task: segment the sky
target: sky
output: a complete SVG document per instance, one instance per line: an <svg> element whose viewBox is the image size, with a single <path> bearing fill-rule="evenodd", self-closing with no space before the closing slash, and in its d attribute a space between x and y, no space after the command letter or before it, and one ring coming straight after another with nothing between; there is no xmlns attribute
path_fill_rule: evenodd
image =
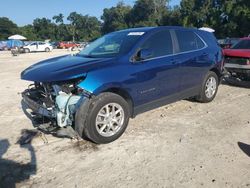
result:
<svg viewBox="0 0 250 188"><path fill-rule="evenodd" d="M109 8L116 5L120 0L0 0L0 17L7 17L17 24L18 26L22 26L27 24L31 24L35 18L40 18L45 17L51 19L54 15L58 15L60 13L64 14L66 18L70 13L75 11L84 15L88 14L88 15L92 16L96 16L99 20L104 8ZM170 6L178 5L180 2L180 0L170 0ZM126 4L133 5L136 0L122 0Z"/></svg>

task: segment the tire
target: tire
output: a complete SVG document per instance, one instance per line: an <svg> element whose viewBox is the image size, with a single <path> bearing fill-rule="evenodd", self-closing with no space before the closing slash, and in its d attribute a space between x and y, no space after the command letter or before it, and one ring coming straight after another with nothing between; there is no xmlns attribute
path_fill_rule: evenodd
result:
<svg viewBox="0 0 250 188"><path fill-rule="evenodd" d="M45 49L45 52L50 52L50 50L47 46Z"/></svg>
<svg viewBox="0 0 250 188"><path fill-rule="evenodd" d="M30 49L26 48L24 50L25 53L30 53Z"/></svg>
<svg viewBox="0 0 250 188"><path fill-rule="evenodd" d="M82 105L76 114L75 123L75 128L82 137L86 139L86 137L95 143L100 144L104 144L109 143L119 138L125 131L128 124L130 115L129 110L129 106L127 102L120 96L116 94L107 92L101 94L90 100L89 108L86 115L86 107L84 110L84 105ZM104 116L108 114L107 113L107 108L110 115L110 117ZM117 114L110 112L112 108ZM120 123L118 124L117 118L120 118ZM98 122L110 122L103 124ZM117 121L113 123L113 118ZM112 128L108 127L112 125ZM83 130L80 133L79 130Z"/></svg>
<svg viewBox="0 0 250 188"><path fill-rule="evenodd" d="M207 103L212 101L215 97L217 93L218 89L219 81L217 74L215 72L209 71L205 77L204 82L203 80L202 87L200 93L198 97L196 97L196 100L203 103ZM209 86L209 81L211 84L211 82L214 83ZM210 90L207 88L210 87Z"/></svg>

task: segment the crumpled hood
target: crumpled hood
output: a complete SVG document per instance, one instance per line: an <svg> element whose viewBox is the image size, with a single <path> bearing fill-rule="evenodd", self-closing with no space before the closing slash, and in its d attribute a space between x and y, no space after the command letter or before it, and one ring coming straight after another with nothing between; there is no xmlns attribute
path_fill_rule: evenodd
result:
<svg viewBox="0 0 250 188"><path fill-rule="evenodd" d="M250 50L248 49L224 49L223 52L225 56L240 57L250 58Z"/></svg>
<svg viewBox="0 0 250 188"><path fill-rule="evenodd" d="M45 60L31 66L24 70L21 74L21 79L25 80L41 82L48 82L63 81L81 77L85 77L88 71L92 70L90 69L100 68L107 65L112 62L111 58L88 58L80 56L78 56L66 55Z"/></svg>

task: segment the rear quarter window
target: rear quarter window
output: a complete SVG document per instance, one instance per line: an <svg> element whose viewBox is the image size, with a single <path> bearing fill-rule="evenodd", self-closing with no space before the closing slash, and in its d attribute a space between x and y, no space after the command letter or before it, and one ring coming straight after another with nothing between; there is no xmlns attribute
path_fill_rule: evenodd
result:
<svg viewBox="0 0 250 188"><path fill-rule="evenodd" d="M192 31L187 31L177 30L175 31L178 42L179 48L179 52L184 52L196 50L202 49L205 45L204 43L197 34L196 34Z"/></svg>

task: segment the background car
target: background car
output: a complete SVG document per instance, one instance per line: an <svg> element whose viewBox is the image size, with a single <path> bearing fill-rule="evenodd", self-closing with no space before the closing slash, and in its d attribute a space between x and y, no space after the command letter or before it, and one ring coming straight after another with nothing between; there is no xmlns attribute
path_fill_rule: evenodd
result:
<svg viewBox="0 0 250 188"><path fill-rule="evenodd" d="M225 49L229 48L235 44L241 39L239 38L228 38L224 39L219 39L218 42L220 44L221 48Z"/></svg>
<svg viewBox="0 0 250 188"><path fill-rule="evenodd" d="M0 51L7 50L8 50L7 45L7 41L0 41Z"/></svg>
<svg viewBox="0 0 250 188"><path fill-rule="evenodd" d="M74 42L66 41L61 41L63 42L59 42L58 47L58 48L65 49L71 48L78 47L81 45Z"/></svg>
<svg viewBox="0 0 250 188"><path fill-rule="evenodd" d="M246 38L239 39L241 40L229 49L224 49L223 51L225 58L225 68L229 74L230 79L232 76L241 80L250 80L250 37L244 37ZM226 80L229 81L229 79Z"/></svg>
<svg viewBox="0 0 250 188"><path fill-rule="evenodd" d="M34 52L43 52L41 51L49 52L53 50L53 48L51 44L43 42L39 42L39 41L37 42L33 42L24 46L23 45L23 49L25 53Z"/></svg>
<svg viewBox="0 0 250 188"><path fill-rule="evenodd" d="M59 42L55 41L49 43L52 45L53 49L57 49L59 45Z"/></svg>

